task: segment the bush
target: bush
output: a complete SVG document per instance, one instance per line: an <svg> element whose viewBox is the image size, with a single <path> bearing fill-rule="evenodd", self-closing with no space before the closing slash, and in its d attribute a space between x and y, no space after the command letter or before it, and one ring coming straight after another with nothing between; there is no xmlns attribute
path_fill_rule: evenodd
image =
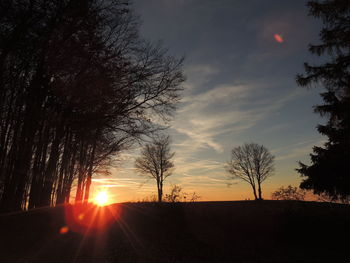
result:
<svg viewBox="0 0 350 263"><path fill-rule="evenodd" d="M290 185L286 186L288 187L280 187L279 189L272 193L272 199L277 200L303 200L305 199L306 191Z"/></svg>
<svg viewBox="0 0 350 263"><path fill-rule="evenodd" d="M173 203L178 202L194 202L199 200L200 198L200 196L196 194L196 192L189 194L181 191L184 189L180 186L175 184L176 185L172 185L171 188L170 193L165 195L165 201Z"/></svg>

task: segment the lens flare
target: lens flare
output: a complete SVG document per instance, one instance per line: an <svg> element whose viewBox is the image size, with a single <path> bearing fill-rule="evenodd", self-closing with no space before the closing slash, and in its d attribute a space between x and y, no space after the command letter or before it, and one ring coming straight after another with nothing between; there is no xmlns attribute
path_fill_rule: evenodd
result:
<svg viewBox="0 0 350 263"><path fill-rule="evenodd" d="M66 226L65 224L59 231L60 234L65 234L69 232L79 233L85 235L100 235L104 231L108 230L111 225L118 220L120 216L121 210L119 205L104 206L100 206L95 203L83 203L79 202L74 204L68 204L64 206Z"/></svg>
<svg viewBox="0 0 350 263"><path fill-rule="evenodd" d="M282 36L283 35L278 34L274 34L274 38L277 42L282 43L284 42L284 40Z"/></svg>
<svg viewBox="0 0 350 263"><path fill-rule="evenodd" d="M96 205L101 206L105 206L107 204L108 200L108 195L106 191L100 191L96 196L94 202Z"/></svg>
<svg viewBox="0 0 350 263"><path fill-rule="evenodd" d="M64 226L60 228L59 233L61 234L65 234L69 232L69 228L66 226Z"/></svg>

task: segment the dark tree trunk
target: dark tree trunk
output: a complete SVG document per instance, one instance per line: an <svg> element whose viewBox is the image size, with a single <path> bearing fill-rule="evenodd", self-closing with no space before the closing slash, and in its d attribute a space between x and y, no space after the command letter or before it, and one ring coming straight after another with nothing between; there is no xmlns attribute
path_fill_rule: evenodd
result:
<svg viewBox="0 0 350 263"><path fill-rule="evenodd" d="M45 172L44 179L43 191L43 195L41 199L41 205L43 206L47 206L51 204L51 197L53 189L53 185L55 181L56 177L57 165L59 157L59 148L61 140L63 130L63 126L59 125L57 128L54 140L52 143L51 148L50 157L48 163L47 168Z"/></svg>
<svg viewBox="0 0 350 263"><path fill-rule="evenodd" d="M71 134L70 132L66 132L64 145L63 146L63 152L61 161L61 165L59 170L59 174L57 186L56 191L56 205L63 204L64 202L64 179L65 173L68 174L67 171L68 171L67 167L69 164L69 153L71 141Z"/></svg>
<svg viewBox="0 0 350 263"><path fill-rule="evenodd" d="M158 198L158 202L162 202L162 194L163 196L162 189L162 183L158 178L157 183Z"/></svg>
<svg viewBox="0 0 350 263"><path fill-rule="evenodd" d="M84 198L84 202L86 202L86 204L89 200L90 190L92 176L93 172L94 164L95 155L96 145L96 140L93 145L92 150L90 154L89 166L87 176L85 190Z"/></svg>
<svg viewBox="0 0 350 263"><path fill-rule="evenodd" d="M263 200L262 195L261 183L258 183L258 198L259 200Z"/></svg>
<svg viewBox="0 0 350 263"><path fill-rule="evenodd" d="M258 197L256 192L256 188L254 184L251 185L252 187L255 200L258 200Z"/></svg>

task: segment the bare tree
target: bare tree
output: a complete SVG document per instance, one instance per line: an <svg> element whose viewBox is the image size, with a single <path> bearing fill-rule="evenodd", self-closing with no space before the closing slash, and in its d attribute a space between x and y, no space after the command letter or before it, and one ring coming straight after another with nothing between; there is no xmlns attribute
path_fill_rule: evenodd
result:
<svg viewBox="0 0 350 263"><path fill-rule="evenodd" d="M128 148L143 137L154 133L160 129L159 121L167 122L180 98L184 77L182 71L182 60L168 55L167 50L159 44L155 45L143 39L139 31L141 23L133 11L129 0L112 0L108 1L86 0L82 1L62 0L13 0L0 2L0 209L4 211L35 208L66 203L73 199L73 188L75 188L75 202L89 201L91 179L100 169L106 169L113 164L119 153Z"/></svg>
<svg viewBox="0 0 350 263"><path fill-rule="evenodd" d="M271 197L275 200L294 200L303 201L305 200L306 192L305 190L289 185L286 187L281 187L272 193Z"/></svg>
<svg viewBox="0 0 350 263"><path fill-rule="evenodd" d="M183 190L181 186L174 184L176 185L172 185L169 194L168 194L165 195L165 200L168 202L174 203L179 202L186 196L186 193L183 193L182 190Z"/></svg>
<svg viewBox="0 0 350 263"><path fill-rule="evenodd" d="M163 189L163 184L165 179L171 175L173 170L174 166L173 162L171 160L175 153L171 152L170 147L171 140L169 136L161 136L158 138L154 139L152 143L146 144L141 151L141 156L135 160L135 166L140 175L156 180L157 185L158 197L158 201L162 203Z"/></svg>
<svg viewBox="0 0 350 263"><path fill-rule="evenodd" d="M273 174L274 168L274 156L263 145L259 145L255 143L246 144L242 146L236 147L231 151L231 159L226 165L226 169L230 174L229 178L230 180L238 178L250 184L253 190L254 196L256 200L262 200L262 193L261 184L269 177Z"/></svg>
<svg viewBox="0 0 350 263"><path fill-rule="evenodd" d="M175 184L176 185L172 185L169 194L168 194L165 195L165 200L168 202L174 203L179 202L194 202L198 201L201 197L195 192L189 193L183 192L183 187L180 186Z"/></svg>

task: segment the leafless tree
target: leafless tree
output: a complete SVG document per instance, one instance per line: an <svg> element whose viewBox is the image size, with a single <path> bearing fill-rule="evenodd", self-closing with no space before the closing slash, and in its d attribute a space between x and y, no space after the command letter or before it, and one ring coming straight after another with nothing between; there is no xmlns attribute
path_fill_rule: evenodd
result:
<svg viewBox="0 0 350 263"><path fill-rule="evenodd" d="M155 45L143 39L139 31L140 21L133 11L129 0L50 0L13 0L0 2L0 210L5 211L35 208L66 203L73 199L75 190L75 202L83 202L89 200L92 177L100 170L108 169L120 152L128 148L137 141L156 132L160 129L159 121L167 122L181 97L181 84L184 80L182 69L182 59L169 56L166 50L159 44Z"/></svg>
<svg viewBox="0 0 350 263"><path fill-rule="evenodd" d="M175 153L171 152L170 145L171 141L169 136L161 136L155 139L154 139L152 143L146 144L141 151L141 156L135 160L135 166L140 175L150 178L155 180L157 184L158 197L158 201L162 203L163 189L163 184L165 179L171 175L173 170L174 166L173 162L171 160Z"/></svg>
<svg viewBox="0 0 350 263"><path fill-rule="evenodd" d="M254 196L256 200L262 200L262 191L261 184L269 177L273 174L274 170L274 157L269 151L269 150L262 145L254 143L247 144L247 143L242 146L236 147L232 149L231 153L231 157L230 161L226 165L226 169L230 174L229 178L230 180L238 178L250 184L253 190Z"/></svg>
<svg viewBox="0 0 350 263"><path fill-rule="evenodd" d="M183 187L180 186L175 184L171 186L169 194L167 194L165 195L165 199L166 201L171 203L184 202L190 202L192 203L197 201L201 198L196 192L188 193L183 191Z"/></svg>
<svg viewBox="0 0 350 263"><path fill-rule="evenodd" d="M272 199L277 200L297 200L302 201L304 200L306 195L306 191L302 189L289 185L286 187L281 187L272 193Z"/></svg>
<svg viewBox="0 0 350 263"><path fill-rule="evenodd" d="M168 202L174 203L179 202L186 196L186 193L183 193L182 190L183 190L181 186L174 184L176 185L172 185L169 194L168 194L165 195L165 200Z"/></svg>

